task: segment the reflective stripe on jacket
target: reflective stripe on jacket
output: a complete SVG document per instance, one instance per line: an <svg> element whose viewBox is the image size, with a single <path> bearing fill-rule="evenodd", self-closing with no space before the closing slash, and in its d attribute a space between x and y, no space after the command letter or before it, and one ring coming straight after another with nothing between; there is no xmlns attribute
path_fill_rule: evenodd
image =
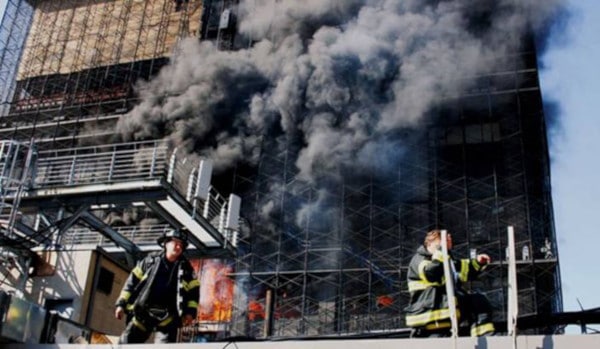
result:
<svg viewBox="0 0 600 349"><path fill-rule="evenodd" d="M137 263L129 275L115 305L120 306L130 312L137 307L146 308L146 303L152 283L157 272L161 259L164 258L164 252L156 252L148 255ZM176 302L178 307L178 315L190 315L195 318L197 314L199 295L199 281L195 276L192 268L187 258L181 257L176 263L175 267L178 271L178 293L181 297L181 302ZM172 296L177 298L177 295Z"/></svg>
<svg viewBox="0 0 600 349"><path fill-rule="evenodd" d="M434 325L446 326L450 317L446 292L443 265L443 256L441 251L436 251L433 255L426 250L424 246L421 246L411 260L408 270L407 278L410 295L409 305L405 309L407 313L406 318L406 325L410 327L430 327ZM456 283L457 293L461 292L461 283L475 279L478 273L482 269L477 261L468 259L456 260L451 260L456 271ZM460 317L460 313L457 308L457 317Z"/></svg>

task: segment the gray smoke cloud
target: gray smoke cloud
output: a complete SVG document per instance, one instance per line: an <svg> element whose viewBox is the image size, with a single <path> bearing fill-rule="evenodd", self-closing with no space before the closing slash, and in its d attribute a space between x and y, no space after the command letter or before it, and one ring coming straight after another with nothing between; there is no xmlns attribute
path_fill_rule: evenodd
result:
<svg viewBox="0 0 600 349"><path fill-rule="evenodd" d="M140 104L118 122L118 132L124 140L167 138L189 152L214 159L216 171L230 168L240 162L257 163L262 136L301 141L302 146L295 161L299 178L318 185L322 176L341 178L348 169L378 168L383 171L394 166L404 149L401 141L394 136L399 131L419 128L432 109L469 87L469 80L481 74L497 58L519 49L520 34L544 24L560 7L562 0L497 0L493 1L447 0L346 0L342 1L310 0L301 1L245 0L237 7L239 36L252 44L235 51L219 51L214 44L193 39L184 40L173 55L172 60L153 80L139 86Z"/></svg>

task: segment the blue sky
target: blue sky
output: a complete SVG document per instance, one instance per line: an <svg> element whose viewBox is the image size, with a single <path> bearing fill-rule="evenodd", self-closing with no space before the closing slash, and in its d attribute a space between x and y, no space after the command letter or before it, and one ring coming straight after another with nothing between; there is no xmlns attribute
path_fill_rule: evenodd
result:
<svg viewBox="0 0 600 349"><path fill-rule="evenodd" d="M544 67L540 72L542 90L545 101L558 101L561 110L558 124L553 130L550 142L553 199L563 290L564 310L569 311L579 310L578 299L585 308L600 307L600 279L595 258L600 250L600 231L596 231L595 215L600 215L600 175L595 171L600 171L600 162L597 157L600 153L600 117L596 103L600 103L600 21L600 0L565 0L571 7L572 16L559 41L551 43L541 60ZM0 15L3 11L7 0L0 0Z"/></svg>
<svg viewBox="0 0 600 349"><path fill-rule="evenodd" d="M600 186L598 182L600 166L600 120L599 109L596 104L600 102L600 70L598 66L600 59L600 0L568 0L572 10L572 17L564 33L564 38L550 47L542 58L542 62L545 67L540 73L541 82L544 99L559 101L561 110L558 127L554 129L550 142L552 187L563 291L564 310L579 310L578 298L584 308L600 307L600 284L596 259L600 242L600 231L596 230L598 222L593 218L600 213Z"/></svg>

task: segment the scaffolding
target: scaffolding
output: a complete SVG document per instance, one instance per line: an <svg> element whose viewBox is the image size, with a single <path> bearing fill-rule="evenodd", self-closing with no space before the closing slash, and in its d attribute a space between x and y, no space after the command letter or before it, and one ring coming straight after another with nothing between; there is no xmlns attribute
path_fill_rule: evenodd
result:
<svg viewBox="0 0 600 349"><path fill-rule="evenodd" d="M90 135L92 130L100 129L106 131L105 138L118 116L130 110L137 100L132 89L137 80L148 80L164 66L180 40L187 37L199 37L202 24L203 4L201 0L174 1L154 0L145 1L129 0L103 1L79 0L62 1L38 0L9 0L2 26L2 38L7 44L0 54L1 79L0 95L4 113L0 127L3 138L27 140L33 136L46 139L46 148L77 146L87 139L102 135Z"/></svg>
<svg viewBox="0 0 600 349"><path fill-rule="evenodd" d="M474 250L489 253L494 261L481 280L470 285L484 292L493 303L497 322L506 318L506 226L515 226L518 263L519 307L522 315L543 314L563 310L549 182L549 163L535 48L531 45L490 63L488 74L471 78L470 89L458 96L447 96L443 107L431 112L433 121L422 132L402 136L407 149L393 174L373 173L350 177L327 188L327 197L321 197L322 189L300 180L294 160L300 150L297 143L264 137L258 167L236 169L230 190L241 195L243 221L252 222L250 233L240 236L234 275L238 283L230 334L259 337L266 335L288 337L390 331L404 327L404 310L409 298L405 280L408 263L426 231L441 226L454 235L456 255L469 256ZM83 166L74 149L89 143L111 143L115 122L138 102L132 88L137 81L151 79L168 61L171 52L183 36L215 41L220 49L233 49L236 30L235 7L238 1L228 0L122 0L106 1L84 0L9 0L0 29L0 139L28 141L35 137L37 148L44 154L55 151L56 156L48 165L64 167L65 180L97 180L96 184L111 183L110 173L92 166ZM61 230L64 243L115 245L106 235L91 234L88 226ZM116 235L145 244L160 232L161 226L150 228L125 225L112 227ZM296 209L320 200L328 203L327 210L306 218L301 226L296 225ZM271 224L260 224L260 204L274 202ZM51 213L52 221L64 219L57 213ZM73 163L80 172L68 173ZM274 304L271 315L266 307L268 302ZM49 203L29 199L24 202Z"/></svg>
<svg viewBox="0 0 600 349"><path fill-rule="evenodd" d="M534 47L530 45L520 53L490 63L490 75L479 77L472 90L460 96L450 96L442 108L434 112L434 120L421 134L408 136L402 142L407 147L394 175L386 176L376 171L360 177L347 176L344 182L328 190L329 197L324 200L316 188L298 178L294 160L298 151L292 143L280 144L265 140L258 170L253 174L239 172L234 191L255 200L246 200L243 211L251 222L260 222L260 206L273 201L275 209L269 224L254 223L252 235L243 241L246 247L239 252L237 272L245 281L245 291L259 316L244 303L234 312L235 334L263 335L268 328L270 335L287 337L391 331L404 327L404 309L408 303L406 273L411 258L428 230L441 227L453 234L456 256L468 256L478 253L488 253L494 261L478 281L469 286L486 294L494 308L495 321L506 321L506 226L515 225L516 235L520 315L548 314L562 311L559 271L549 183L549 163ZM294 214L299 206L314 204L317 200L326 201L329 205L306 219L304 226L297 226ZM271 320L267 317L269 301L275 304ZM271 291L275 300L267 299ZM550 333L554 329L539 329Z"/></svg>

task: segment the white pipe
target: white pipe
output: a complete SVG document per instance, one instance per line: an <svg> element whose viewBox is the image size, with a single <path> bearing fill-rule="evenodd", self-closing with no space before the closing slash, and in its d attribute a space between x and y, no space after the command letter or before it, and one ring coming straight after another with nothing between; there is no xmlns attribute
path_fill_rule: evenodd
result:
<svg viewBox="0 0 600 349"><path fill-rule="evenodd" d="M448 303L448 307L450 312L450 316L452 328L452 336L455 349L458 344L456 340L458 336L458 322L456 314L456 303L454 283L454 273L450 264L451 262L448 251L447 240L447 235L448 235L446 230L441 230L441 241L443 257L443 261L445 281Z"/></svg>
<svg viewBox="0 0 600 349"><path fill-rule="evenodd" d="M175 169L176 161L176 154L179 148L175 147L171 155L167 177L167 181L168 183L172 183L173 181Z"/></svg>
<svg viewBox="0 0 600 349"><path fill-rule="evenodd" d="M516 329L518 313L518 291L517 282L516 261L514 231L513 225L507 228L508 240L508 287L507 322L507 327L508 335L513 337L513 349L516 349Z"/></svg>

